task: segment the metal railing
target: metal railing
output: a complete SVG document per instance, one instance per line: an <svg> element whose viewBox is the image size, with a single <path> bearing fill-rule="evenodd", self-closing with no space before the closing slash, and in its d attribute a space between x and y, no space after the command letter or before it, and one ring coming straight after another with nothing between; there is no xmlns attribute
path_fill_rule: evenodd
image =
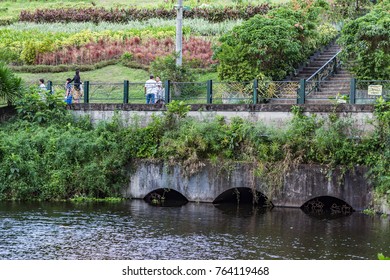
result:
<svg viewBox="0 0 390 280"><path fill-rule="evenodd" d="M312 93L318 91L321 85L321 83L329 77L335 75L333 74L337 72L337 69L341 67L341 62L338 58L337 56L342 52L340 51L339 51L314 73L308 78L306 79L305 86L305 95L306 97Z"/></svg>
<svg viewBox="0 0 390 280"><path fill-rule="evenodd" d="M341 88L332 96L327 95L324 88L332 86L332 81L322 80L315 82L311 80L312 83L321 84L321 90L314 95L310 95L314 87L307 86L308 81L303 79L299 81L261 81L255 80L251 82L215 82L211 80L204 82L176 82L164 81L162 96L166 104L174 100L178 101L182 101L188 104L253 104L266 103L270 102L274 104L304 104L311 100L319 100L332 102L337 100L340 94L349 104L361 104L372 103L380 96L390 99L390 81L368 81L353 79L339 81ZM121 83L101 83L84 81L83 86L82 95L78 102L81 103L117 103L146 104L144 88L145 83L141 82L131 83L128 80ZM46 88L52 93L62 93L65 98L65 88L64 84L55 84L49 81ZM0 107L2 103L0 99ZM3 102L5 106L7 102Z"/></svg>
<svg viewBox="0 0 390 280"><path fill-rule="evenodd" d="M193 104L198 104L207 103L207 86L208 86L207 82L173 82L167 83L169 91L168 92L168 102L175 100ZM167 87L164 88L167 89Z"/></svg>
<svg viewBox="0 0 390 280"><path fill-rule="evenodd" d="M211 91L208 95L213 98L207 103L220 104L252 104L253 102L254 91L254 87L253 83L249 82L213 82Z"/></svg>
<svg viewBox="0 0 390 280"><path fill-rule="evenodd" d="M374 81L366 80L360 80L352 79L351 81L350 102L353 102L355 104L367 104L374 103L376 99L381 96L386 99L390 100L390 80L378 80Z"/></svg>

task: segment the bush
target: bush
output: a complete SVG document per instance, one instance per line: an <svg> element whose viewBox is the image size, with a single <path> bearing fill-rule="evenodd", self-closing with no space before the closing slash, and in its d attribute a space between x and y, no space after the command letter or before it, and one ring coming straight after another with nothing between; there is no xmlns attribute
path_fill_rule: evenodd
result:
<svg viewBox="0 0 390 280"><path fill-rule="evenodd" d="M271 10L266 16L257 15L243 23L242 25L234 27L233 30L220 38L221 45L215 51L215 58L219 60L218 73L219 77L223 80L248 81L258 77L261 73L273 80L281 80L301 62L304 60L320 45L316 29L319 21L319 15L326 9L322 7L323 1L308 1L310 2L300 1Z"/></svg>
<svg viewBox="0 0 390 280"><path fill-rule="evenodd" d="M14 103L17 99L22 93L22 82L21 78L15 76L15 74L2 62L0 62L0 98L10 104Z"/></svg>
<svg viewBox="0 0 390 280"><path fill-rule="evenodd" d="M117 121L102 123L93 129L88 118L75 121L72 116L65 108L65 103L56 96L46 93L43 97L33 90L27 93L17 104L18 118L9 123L0 125L0 200L50 200L67 199L80 196L93 198L114 197L120 196L119 190L126 182L125 166L131 156L125 149L125 131Z"/></svg>
<svg viewBox="0 0 390 280"><path fill-rule="evenodd" d="M390 80L390 49L389 45L390 39L390 15L388 11L390 7L389 1L378 3L372 11L364 16L348 22L343 28L339 42L343 48L342 57L345 63L356 78L364 80Z"/></svg>
<svg viewBox="0 0 390 280"><path fill-rule="evenodd" d="M67 114L65 108L66 105L63 99L63 95L56 94L52 94L48 91L43 91L35 87L31 87L28 91L21 96L15 103L17 112L19 117L20 118L29 122L43 123L54 122L58 122L60 123L66 121L65 117Z"/></svg>
<svg viewBox="0 0 390 280"><path fill-rule="evenodd" d="M325 23L325 24L320 25L317 30L318 34L319 34L319 38L318 42L320 46L325 46L327 45L338 36L339 33L335 27L329 23Z"/></svg>
<svg viewBox="0 0 390 280"><path fill-rule="evenodd" d="M301 43L298 39L299 31L291 21L281 18L269 18L257 16L243 23L240 27L235 27L232 32L220 38L222 45L216 50L215 57L219 60L218 73L220 79L234 81L247 81L252 80L261 73L275 80L283 79L288 72L292 70L294 65L302 59L302 47Z"/></svg>
<svg viewBox="0 0 390 280"><path fill-rule="evenodd" d="M161 80L169 80L173 82L193 82L195 79L194 73L188 65L186 60L183 60L182 66L176 66L176 59L177 55L172 54L170 55L156 58L156 60L151 63L151 67L150 69L152 73L156 76L160 76Z"/></svg>

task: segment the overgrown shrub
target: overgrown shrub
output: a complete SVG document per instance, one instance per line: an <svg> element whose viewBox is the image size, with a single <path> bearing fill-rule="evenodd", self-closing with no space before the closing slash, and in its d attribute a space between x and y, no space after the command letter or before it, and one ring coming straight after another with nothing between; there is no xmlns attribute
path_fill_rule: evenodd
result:
<svg viewBox="0 0 390 280"><path fill-rule="evenodd" d="M187 61L184 59L181 67L176 65L176 61L177 55L170 53L172 54L162 57L158 57L151 63L151 67L150 69L152 73L156 76L160 76L161 80L169 80L175 82L190 82L194 81L195 77L193 72L189 66Z"/></svg>
<svg viewBox="0 0 390 280"><path fill-rule="evenodd" d="M47 93L44 98L33 91L29 91L17 105L20 118L0 126L0 200L28 200L32 199L49 200L67 199L80 196L97 198L120 196L119 189L126 181L126 173L124 167L132 154L126 154L122 126L118 122L102 123L93 129L88 118L75 121L65 108L65 103L54 96Z"/></svg>
<svg viewBox="0 0 390 280"><path fill-rule="evenodd" d="M186 116L190 108L183 103L173 102L167 106L168 110L161 116L155 116L149 125L141 128L135 121L127 127L123 126L117 114L111 122L101 122L94 128L87 117L75 120L65 108L64 102L48 92L44 98L36 92L30 91L16 104L20 117L8 123L0 125L0 200L11 199L23 200L34 199L46 200L67 199L75 197L107 197L120 196L120 190L126 183L129 177L126 170L128 163L135 159L143 158L165 160L173 164L181 164L189 175L200 169L204 161L210 161L221 165L225 162L250 161L258 167L256 175L261 175L270 186L281 185L284 172L298 164L325 164L331 169L339 166L349 169L356 165L367 165L370 169L370 177L380 194L389 197L390 144L389 113L389 103L380 98L375 110L376 123L374 131L370 133L352 129L354 120L347 118L340 118L335 112L327 118L304 114L301 107L293 106L294 117L286 129L276 129L239 118L233 118L229 121L219 116L202 121Z"/></svg>
<svg viewBox="0 0 390 280"><path fill-rule="evenodd" d="M345 63L356 78L364 80L390 80L390 16L389 12L390 6L390 1L384 1L377 4L370 13L349 22L343 28L339 42L343 48L342 57Z"/></svg>
<svg viewBox="0 0 390 280"><path fill-rule="evenodd" d="M22 82L21 78L17 77L4 63L0 61L0 99L10 104L11 104L16 101L18 97L21 96L23 90L22 87Z"/></svg>
<svg viewBox="0 0 390 280"><path fill-rule="evenodd" d="M335 0L332 4L332 11L331 15L332 19L336 22L341 20L350 19L355 19L366 14L369 9L370 9L374 2L373 0L362 0L358 1L354 0Z"/></svg>
<svg viewBox="0 0 390 280"><path fill-rule="evenodd" d="M271 10L267 15L263 16L258 15L242 23L242 25L234 27L233 30L220 38L221 44L215 51L215 58L219 60L218 73L219 77L223 80L238 81L249 81L263 74L273 80L281 80L301 62L307 58L322 43L319 39L318 33L316 29L319 23L319 16L326 8L325 2L321 0L316 1L294 1L279 8Z"/></svg>

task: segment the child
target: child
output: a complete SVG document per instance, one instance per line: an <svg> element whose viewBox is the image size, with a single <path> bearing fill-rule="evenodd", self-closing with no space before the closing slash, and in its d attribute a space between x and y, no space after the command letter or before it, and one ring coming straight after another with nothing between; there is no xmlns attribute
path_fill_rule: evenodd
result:
<svg viewBox="0 0 390 280"><path fill-rule="evenodd" d="M69 106L72 102L72 90L71 79L69 78L67 78L65 86L66 92L65 99L65 101Z"/></svg>

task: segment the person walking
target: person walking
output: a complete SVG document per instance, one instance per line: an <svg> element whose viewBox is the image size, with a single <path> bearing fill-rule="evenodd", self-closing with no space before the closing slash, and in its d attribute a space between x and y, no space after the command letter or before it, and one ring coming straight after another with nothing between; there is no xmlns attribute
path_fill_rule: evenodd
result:
<svg viewBox="0 0 390 280"><path fill-rule="evenodd" d="M156 100L155 98L157 104L164 104L164 89L162 85L162 82L159 76L156 76L157 91L156 98Z"/></svg>
<svg viewBox="0 0 390 280"><path fill-rule="evenodd" d="M146 100L146 104L153 104L155 103L155 99L157 92L157 85L156 80L155 80L153 75L150 75L150 79L145 82L144 93L145 91Z"/></svg>
<svg viewBox="0 0 390 280"><path fill-rule="evenodd" d="M65 101L68 105L72 104L72 86L71 81L73 81L69 78L67 78L65 86L66 93L65 96Z"/></svg>
<svg viewBox="0 0 390 280"><path fill-rule="evenodd" d="M74 78L70 81L70 83L73 82L74 84L74 93L73 100L76 102L74 103L78 103L81 96L82 95L81 90L81 83L82 85L80 74L78 69L77 68L75 74Z"/></svg>

